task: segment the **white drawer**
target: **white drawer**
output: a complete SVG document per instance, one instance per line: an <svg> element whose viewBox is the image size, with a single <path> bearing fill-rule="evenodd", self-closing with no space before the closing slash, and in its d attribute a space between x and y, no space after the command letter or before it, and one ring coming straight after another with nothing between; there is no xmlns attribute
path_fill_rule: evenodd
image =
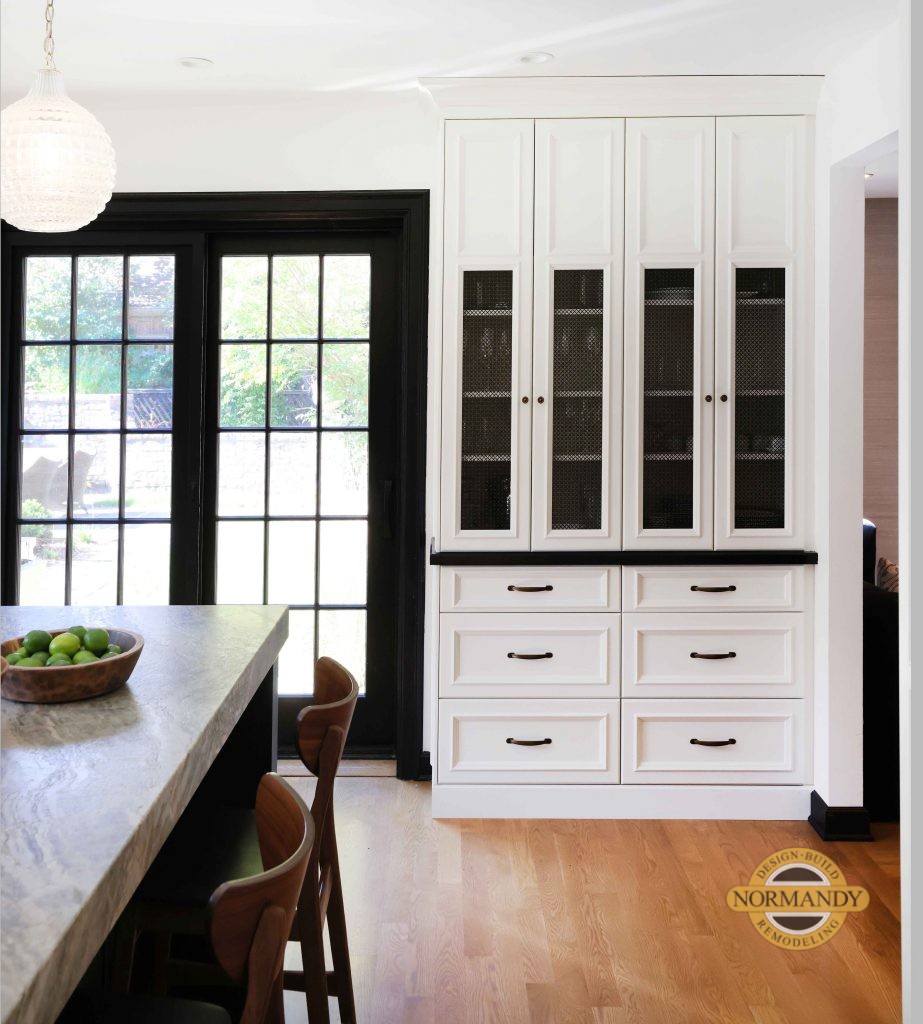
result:
<svg viewBox="0 0 923 1024"><path fill-rule="evenodd" d="M659 566L655 567L624 567L622 575L623 585L622 606L625 611L758 611L796 611L804 608L805 566L775 566L681 567Z"/></svg>
<svg viewBox="0 0 923 1024"><path fill-rule="evenodd" d="M439 700L439 721L438 779L440 783L618 783L618 734L619 702L615 700L570 702L550 700L520 701L492 700Z"/></svg>
<svg viewBox="0 0 923 1024"><path fill-rule="evenodd" d="M805 617L800 613L753 614L743 613L718 616L706 614L639 614L622 615L623 638L622 695L641 697L801 697L804 693L809 667L805 635Z"/></svg>
<svg viewBox="0 0 923 1024"><path fill-rule="evenodd" d="M440 611L472 612L477 611L596 611L619 610L619 569L608 567L523 567L510 566L506 567L442 567L441 576Z"/></svg>
<svg viewBox="0 0 923 1024"><path fill-rule="evenodd" d="M804 778L805 702L797 700L622 700L622 782L626 784L800 784Z"/></svg>
<svg viewBox="0 0 923 1024"><path fill-rule="evenodd" d="M534 614L502 615L472 614L448 614L440 616L440 697L619 697L619 616L614 614Z"/></svg>

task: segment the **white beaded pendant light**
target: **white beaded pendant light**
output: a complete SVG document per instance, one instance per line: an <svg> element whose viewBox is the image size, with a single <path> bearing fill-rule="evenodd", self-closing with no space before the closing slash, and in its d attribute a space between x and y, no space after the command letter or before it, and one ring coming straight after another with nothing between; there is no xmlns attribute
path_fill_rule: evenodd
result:
<svg viewBox="0 0 923 1024"><path fill-rule="evenodd" d="M54 0L45 0L45 67L38 71L28 95L1 111L0 123L0 215L10 224L22 230L37 232L63 232L75 230L89 223L101 212L112 195L116 171L115 154L109 137L101 124L91 113L69 98L64 89L62 74L55 67L53 30Z"/></svg>

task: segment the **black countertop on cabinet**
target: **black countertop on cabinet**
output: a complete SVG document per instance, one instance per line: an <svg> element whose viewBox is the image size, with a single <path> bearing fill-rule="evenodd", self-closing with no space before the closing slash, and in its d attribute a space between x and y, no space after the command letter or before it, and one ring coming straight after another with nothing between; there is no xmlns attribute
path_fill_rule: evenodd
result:
<svg viewBox="0 0 923 1024"><path fill-rule="evenodd" d="M768 550L643 550L567 551L430 551L430 563L434 565L455 566L498 566L559 565L564 566L597 565L656 566L664 565L687 566L805 565L818 564L818 554L812 551L774 549Z"/></svg>

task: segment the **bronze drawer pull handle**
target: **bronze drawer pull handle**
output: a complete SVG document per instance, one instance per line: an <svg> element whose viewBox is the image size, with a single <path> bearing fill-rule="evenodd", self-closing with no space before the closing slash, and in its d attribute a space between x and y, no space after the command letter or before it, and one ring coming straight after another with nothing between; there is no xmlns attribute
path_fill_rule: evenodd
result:
<svg viewBox="0 0 923 1024"><path fill-rule="evenodd" d="M737 588L736 585L722 586L704 586L693 585L689 588L693 592L712 593L735 592Z"/></svg>
<svg viewBox="0 0 923 1024"><path fill-rule="evenodd" d="M723 660L736 658L736 652L731 651L726 653L707 653L691 652L690 657L694 659L713 660Z"/></svg>
<svg viewBox="0 0 923 1024"><path fill-rule="evenodd" d="M533 746L548 745L552 743L552 739L547 737L542 739L529 740L517 739L510 737L506 739L506 743L508 744L524 746Z"/></svg>
<svg viewBox="0 0 923 1024"><path fill-rule="evenodd" d="M537 660L550 659L554 656L552 652L538 653L527 653L525 654L510 652L506 655L509 659L526 660Z"/></svg>
<svg viewBox="0 0 923 1024"><path fill-rule="evenodd" d="M690 744L695 745L700 745L710 747L719 747L732 745L736 744L736 738L730 738L726 740L702 740L695 738L690 739Z"/></svg>
<svg viewBox="0 0 923 1024"><path fill-rule="evenodd" d="M530 586L512 585L508 585L507 590L510 592L535 593L540 592L549 592L553 590L553 585Z"/></svg>

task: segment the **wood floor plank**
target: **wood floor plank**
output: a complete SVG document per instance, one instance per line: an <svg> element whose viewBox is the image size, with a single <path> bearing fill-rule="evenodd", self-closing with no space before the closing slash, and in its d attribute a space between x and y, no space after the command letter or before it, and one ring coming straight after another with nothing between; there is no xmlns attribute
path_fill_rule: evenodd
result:
<svg viewBox="0 0 923 1024"><path fill-rule="evenodd" d="M364 1024L786 1024L802 1024L808 1011L812 1024L898 1024L900 1012L899 831L896 826L876 827L877 842L864 844L823 843L806 823L683 821L432 821L428 785L377 777L345 777L336 782L336 819L359 1020ZM745 915L733 914L724 903L728 888L745 882L764 856L791 845L820 849L840 865L850 883L865 886L872 896L868 911L851 916L842 935L810 952L783 951L764 941ZM306 1024L303 996L286 995L287 1024ZM295 778L296 789L310 799L313 779ZM331 1020L338 1021L335 1000L331 1000Z"/></svg>

